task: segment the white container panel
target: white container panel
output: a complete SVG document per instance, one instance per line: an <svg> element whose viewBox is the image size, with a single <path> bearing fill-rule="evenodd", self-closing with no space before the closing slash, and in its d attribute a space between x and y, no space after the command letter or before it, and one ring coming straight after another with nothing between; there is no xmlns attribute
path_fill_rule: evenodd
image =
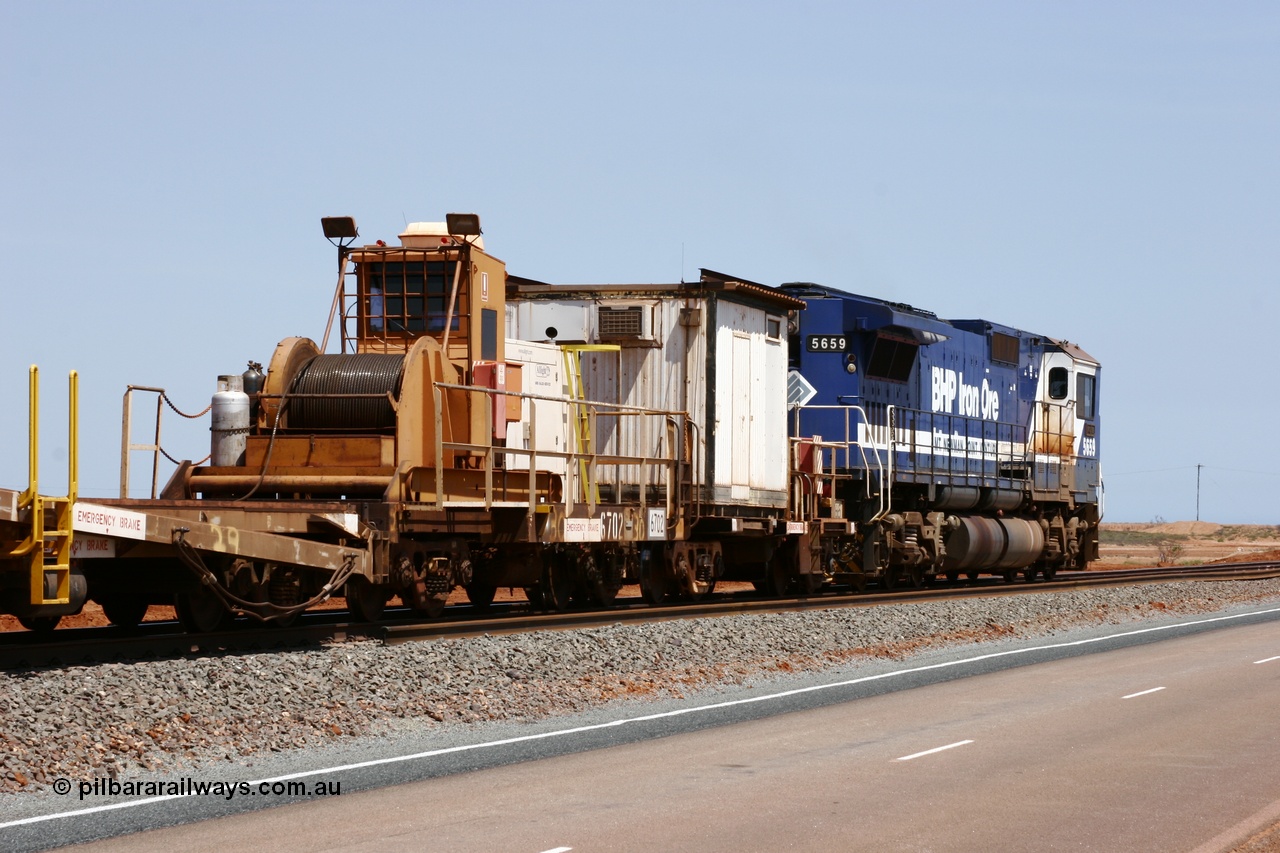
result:
<svg viewBox="0 0 1280 853"><path fill-rule="evenodd" d="M541 451L565 452L569 434L570 420L568 403L522 398L521 403L521 422L508 425L506 446ZM552 397L563 397L565 393L562 350L556 345L508 339L506 343L507 362L521 365L521 392ZM566 467L566 459L547 455L536 457L536 469L564 475ZM526 454L507 454L506 465L508 470L528 471L530 459Z"/></svg>

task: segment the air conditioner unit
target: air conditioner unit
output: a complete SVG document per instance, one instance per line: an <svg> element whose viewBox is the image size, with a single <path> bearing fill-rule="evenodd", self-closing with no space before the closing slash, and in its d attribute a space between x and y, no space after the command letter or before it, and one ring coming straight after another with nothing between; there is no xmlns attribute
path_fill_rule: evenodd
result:
<svg viewBox="0 0 1280 853"><path fill-rule="evenodd" d="M597 338L602 342L625 343L629 341L650 342L655 340L653 325L653 306L644 304L635 304L620 306L597 306L596 325Z"/></svg>

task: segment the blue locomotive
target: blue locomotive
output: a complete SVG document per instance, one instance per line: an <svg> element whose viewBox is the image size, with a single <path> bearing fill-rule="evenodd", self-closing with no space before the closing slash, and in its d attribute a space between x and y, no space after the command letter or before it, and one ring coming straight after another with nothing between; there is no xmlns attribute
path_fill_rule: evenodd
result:
<svg viewBox="0 0 1280 853"><path fill-rule="evenodd" d="M789 404L795 480L793 504L816 535L805 535L811 574L861 585L870 578L890 587L903 583L919 585L939 575L952 579L981 572L1049 579L1061 568L1082 568L1097 555L1097 534L1103 499L1099 451L1099 363L1075 344L982 320L946 320L911 306L796 282L780 288L807 304L789 315Z"/></svg>

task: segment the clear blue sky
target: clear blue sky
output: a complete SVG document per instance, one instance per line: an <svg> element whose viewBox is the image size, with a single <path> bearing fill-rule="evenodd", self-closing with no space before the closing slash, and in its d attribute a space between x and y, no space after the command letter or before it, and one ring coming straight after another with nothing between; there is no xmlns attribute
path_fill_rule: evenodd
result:
<svg viewBox="0 0 1280 853"><path fill-rule="evenodd" d="M981 317L1077 342L1103 362L1101 441L1110 521L1194 518L1197 464L1202 464L1201 518L1225 522L1280 523L1280 405L1273 329L1280 297L1280 4L1150 2L612 3L29 3L0 1L0 281L5 296L0 346L0 484L20 488L26 476L26 366L39 363L43 381L42 490L60 492L65 474L66 372L81 372L81 493L117 494L121 395L127 383L163 386L187 410L206 406L218 376L269 358L279 338L322 335L335 277L334 251L319 233L322 214L354 214L365 238L394 240L406 221L441 219L448 210L480 213L488 246L516 274L557 282L673 281L704 266L770 284L806 279L914 304L949 318ZM208 430L165 418L165 446L195 459L207 453Z"/></svg>

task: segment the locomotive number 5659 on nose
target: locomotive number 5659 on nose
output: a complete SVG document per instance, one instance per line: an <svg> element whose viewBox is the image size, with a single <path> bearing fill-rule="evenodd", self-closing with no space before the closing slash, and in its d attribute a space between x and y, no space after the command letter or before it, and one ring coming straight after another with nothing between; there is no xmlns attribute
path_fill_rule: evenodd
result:
<svg viewBox="0 0 1280 853"><path fill-rule="evenodd" d="M848 348L848 338L843 335L809 335L806 339L806 349L810 352L845 352Z"/></svg>

